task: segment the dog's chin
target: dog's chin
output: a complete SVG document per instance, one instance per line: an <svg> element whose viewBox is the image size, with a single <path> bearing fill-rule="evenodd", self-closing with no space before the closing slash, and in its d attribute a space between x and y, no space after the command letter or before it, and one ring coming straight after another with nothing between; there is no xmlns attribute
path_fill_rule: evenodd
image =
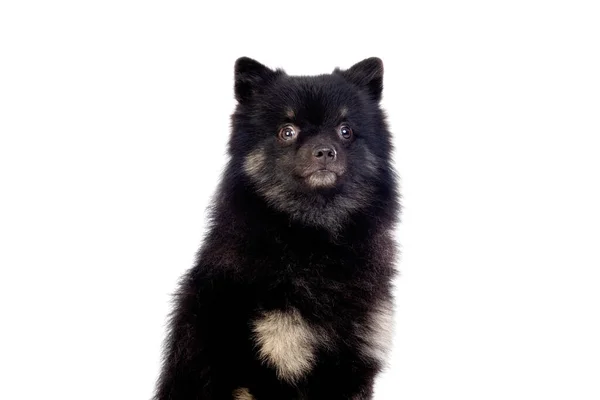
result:
<svg viewBox="0 0 600 400"><path fill-rule="evenodd" d="M332 188L336 185L338 178L337 174L331 171L327 170L318 170L308 175L305 179L307 186L313 189L328 188Z"/></svg>

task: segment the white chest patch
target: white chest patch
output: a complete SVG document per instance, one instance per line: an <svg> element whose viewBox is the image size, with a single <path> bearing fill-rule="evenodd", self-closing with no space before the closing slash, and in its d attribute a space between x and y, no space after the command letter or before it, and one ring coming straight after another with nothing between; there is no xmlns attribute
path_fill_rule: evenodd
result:
<svg viewBox="0 0 600 400"><path fill-rule="evenodd" d="M259 349L259 355L262 360L275 369L279 378L293 383L310 371L314 363L315 351L318 341L318 336L315 331L302 317L296 308L284 311L277 310L265 312L253 322L254 337Z"/></svg>
<svg viewBox="0 0 600 400"><path fill-rule="evenodd" d="M360 328L360 334L364 340L364 345L360 352L365 356L374 359L384 364L388 357L392 342L394 329L393 306L392 302L386 302L378 305L369 315L366 326Z"/></svg>

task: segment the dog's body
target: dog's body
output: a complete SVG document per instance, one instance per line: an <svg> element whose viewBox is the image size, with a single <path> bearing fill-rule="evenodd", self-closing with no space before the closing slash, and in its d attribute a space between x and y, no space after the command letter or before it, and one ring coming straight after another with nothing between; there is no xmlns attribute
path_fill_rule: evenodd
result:
<svg viewBox="0 0 600 400"><path fill-rule="evenodd" d="M380 106L383 66L376 58L366 60L345 71L313 77L294 77L269 69L251 59L241 58L236 62L236 97L238 101L229 147L231 157L212 207L211 225L195 266L183 279L177 294L156 400L219 399L255 400L317 399L371 399L375 374L381 370L390 341L395 246L391 235L398 211L395 173L390 164L391 141Z"/></svg>

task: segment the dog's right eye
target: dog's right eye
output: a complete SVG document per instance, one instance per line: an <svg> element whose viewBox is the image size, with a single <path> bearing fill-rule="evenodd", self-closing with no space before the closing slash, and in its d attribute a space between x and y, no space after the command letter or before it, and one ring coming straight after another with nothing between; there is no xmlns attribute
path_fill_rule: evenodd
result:
<svg viewBox="0 0 600 400"><path fill-rule="evenodd" d="M289 141L295 139L297 135L297 132L294 126L290 125L285 125L279 132L279 138L284 141Z"/></svg>

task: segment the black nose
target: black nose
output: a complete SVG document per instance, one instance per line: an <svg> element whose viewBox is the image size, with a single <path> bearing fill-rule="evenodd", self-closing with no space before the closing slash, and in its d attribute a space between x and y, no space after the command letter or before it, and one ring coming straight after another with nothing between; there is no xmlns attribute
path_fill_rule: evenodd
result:
<svg viewBox="0 0 600 400"><path fill-rule="evenodd" d="M313 150L313 156L319 160L319 161L326 162L331 162L336 160L337 154L336 150L332 147L328 146L319 146Z"/></svg>

